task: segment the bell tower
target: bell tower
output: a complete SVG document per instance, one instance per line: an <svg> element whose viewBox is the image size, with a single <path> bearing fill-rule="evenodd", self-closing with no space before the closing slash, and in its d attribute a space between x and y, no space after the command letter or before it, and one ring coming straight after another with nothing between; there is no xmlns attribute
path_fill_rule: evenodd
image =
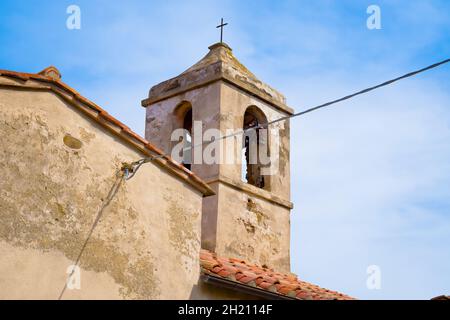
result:
<svg viewBox="0 0 450 320"><path fill-rule="evenodd" d="M178 76L163 82L151 88L148 98L141 102L146 109L146 138L167 153L173 154L174 148L186 148L178 160L208 183L215 190L216 195L204 198L202 213L202 247L214 251L220 255L240 258L249 262L275 268L284 272L290 271L290 213L292 206L290 200L289 121L281 121L269 126L265 124L281 117L291 115L294 111L287 106L283 95L258 79L235 58L230 47L221 41L209 47L209 52L197 63ZM238 133L211 145L212 133L219 132L221 136ZM183 129L183 136L172 135L176 129ZM220 146L213 151L208 145Z"/></svg>

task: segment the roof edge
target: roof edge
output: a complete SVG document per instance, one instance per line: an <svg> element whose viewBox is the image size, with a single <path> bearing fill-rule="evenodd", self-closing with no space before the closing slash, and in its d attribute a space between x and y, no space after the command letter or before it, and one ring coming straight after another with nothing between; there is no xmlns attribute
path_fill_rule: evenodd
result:
<svg viewBox="0 0 450 320"><path fill-rule="evenodd" d="M193 82L188 86L184 86L180 85L180 77L176 77L165 81L153 87L152 90L155 88L162 93L158 94L149 94L149 97L142 100L140 105L145 108L153 104L163 101L192 90L209 85L215 82L222 81L234 86L252 96L257 98L288 115L294 114L294 109L283 103L276 100L265 94L261 93L259 89L256 89L242 81L235 79L224 73L219 73L219 74Z"/></svg>
<svg viewBox="0 0 450 320"><path fill-rule="evenodd" d="M177 76L162 82L151 87L147 98L142 101L142 106L146 107L150 105L169 98L206 85L216 81L223 81L267 103L289 115L294 113L294 110L286 105L286 97L280 92L266 83L260 80L233 55L231 47L221 41L209 46L209 51L205 56L192 66Z"/></svg>
<svg viewBox="0 0 450 320"><path fill-rule="evenodd" d="M229 280L219 276L214 275L202 268L200 278L204 283L208 283L222 287L231 290L235 290L241 292L245 294L252 295L269 300L299 300L295 298L288 296L273 292L239 283L235 281Z"/></svg>
<svg viewBox="0 0 450 320"><path fill-rule="evenodd" d="M308 282L299 279L297 275L289 272L285 273L281 273L268 266L263 264L262 266L247 262L239 258L232 258L221 256L212 251L202 248L199 255L199 261L202 274L206 274L211 277L214 277L211 282L217 282L219 285L224 284L229 288L243 289L248 291L253 289L257 289L299 300L357 300L345 294L332 290L326 289Z"/></svg>
<svg viewBox="0 0 450 320"><path fill-rule="evenodd" d="M222 174L218 175L220 176L204 180L210 185L220 183L229 187L235 189L264 200L284 208L291 210L294 208L294 204L290 200L282 198L269 192L266 190L238 181L232 179Z"/></svg>
<svg viewBox="0 0 450 320"><path fill-rule="evenodd" d="M36 74L19 72L7 70L0 70L0 76L9 77L23 81L24 83L20 83L10 84L0 83L0 87L6 87L15 89L41 90L55 93L65 101L74 106L84 114L112 133L118 136L132 147L136 149L145 156L160 155L164 155L163 157L155 159L154 163L166 169L172 174L188 183L199 191L205 196L216 194L208 184L195 174L174 160L148 141L133 131L127 126L108 113L95 103L79 94L76 90L72 88L53 75L45 75L45 72ZM46 83L46 85L39 87L35 85L31 86L26 84L27 80L33 80ZM43 70L50 70L54 73L55 67L50 67Z"/></svg>

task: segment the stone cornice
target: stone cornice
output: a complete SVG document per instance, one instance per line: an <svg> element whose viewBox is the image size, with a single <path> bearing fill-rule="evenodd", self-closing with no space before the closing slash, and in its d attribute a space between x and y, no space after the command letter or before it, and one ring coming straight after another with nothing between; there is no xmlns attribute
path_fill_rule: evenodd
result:
<svg viewBox="0 0 450 320"><path fill-rule="evenodd" d="M295 112L292 108L282 103L275 100L268 95L262 94L259 90L244 82L233 78L226 74L220 73L189 83L191 84L182 87L178 85L176 81L181 79L175 78L164 82L159 85L168 87L173 86L176 88L161 93L142 100L141 104L143 107L147 107L158 102L162 101L195 89L209 85L215 82L222 81L242 90L248 94L257 98L288 115L292 115Z"/></svg>
<svg viewBox="0 0 450 320"><path fill-rule="evenodd" d="M293 209L293 203L288 200L279 197L266 190L262 189L240 181L236 181L227 177L220 175L221 176L209 179L205 179L207 184L211 185L217 183L221 183L230 187L236 190L238 190L259 198L270 202L285 208L288 209Z"/></svg>

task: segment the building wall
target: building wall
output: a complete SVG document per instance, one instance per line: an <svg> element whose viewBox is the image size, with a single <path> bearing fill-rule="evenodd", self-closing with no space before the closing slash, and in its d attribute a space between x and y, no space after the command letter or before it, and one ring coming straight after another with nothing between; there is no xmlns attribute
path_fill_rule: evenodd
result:
<svg viewBox="0 0 450 320"><path fill-rule="evenodd" d="M65 283L68 268L77 258L97 214L107 200L108 191L116 181L116 173L122 162L139 159L143 155L123 141L80 113L53 93L38 91L28 91L0 88L0 168L2 175L0 182L0 299L57 299ZM81 290L66 290L63 299L163 299L187 299L198 281L199 271L200 226L202 195L185 182L152 163L143 166L133 179L121 183L111 202L105 209L80 259L81 277Z"/></svg>
<svg viewBox="0 0 450 320"><path fill-rule="evenodd" d="M145 135L146 139L153 143L165 152L171 154L173 146L178 142L171 142L171 136L173 131L179 127L179 120L174 113L176 109L182 102L188 102L192 105L193 117L193 121L202 121L202 133L211 128L219 129L220 117L220 84L216 82L210 85L186 92L168 99L157 102L146 108L146 130ZM205 166L201 164L193 164L192 170L203 179L209 179L217 177L219 172L219 165L211 165ZM193 144L202 143L196 139L193 135ZM193 152L202 152L202 148L195 148ZM202 160L202 157L196 159Z"/></svg>
<svg viewBox="0 0 450 320"><path fill-rule="evenodd" d="M241 258L252 263L265 264L280 271L288 272L290 268L290 201L289 122L284 121L269 127L277 130L278 136L272 135L273 131L269 133L269 148L272 153L277 149L278 153L274 167L276 169L272 175L265 177L270 180L270 189L264 190L242 182L241 143L237 138L227 138L227 142L235 140L232 163L208 164L193 164L192 169L196 174L206 180L215 191L217 195L204 198L202 216L202 247L226 256ZM170 134L176 128L174 114L175 108L184 101L191 103L193 110L193 121L202 121L203 132L210 128L220 129L222 135L228 134L226 130L233 132L242 130L244 114L248 106L257 106L264 114L269 122L286 115L278 109L259 99L223 81L219 81L183 93L155 103L147 107L146 138L167 152L171 151ZM194 139L193 143L197 145L199 141ZM225 144L224 151L229 152Z"/></svg>
<svg viewBox="0 0 450 320"><path fill-rule="evenodd" d="M222 256L240 258L251 263L261 265L265 265L280 272L290 272L290 255L289 251L290 241L290 210L268 201L241 191L224 184L218 183L218 204L216 250L217 254Z"/></svg>
<svg viewBox="0 0 450 320"><path fill-rule="evenodd" d="M221 83L221 93L220 110L221 116L220 129L223 131L232 128L236 130L242 129L246 109L251 106L255 106L263 112L269 122L287 115L274 107L247 93L246 93L227 83ZM289 160L290 144L290 136L289 121L281 121L270 126L268 131L269 149L271 153L278 151L278 156L274 165L275 172L268 177L270 181L270 193L283 199L289 202L290 196L290 164ZM236 154L236 161L232 164L226 164L221 166L220 171L220 175L237 181L241 180L241 169L240 160L242 159L241 154Z"/></svg>
<svg viewBox="0 0 450 320"><path fill-rule="evenodd" d="M217 234L215 251L221 255L240 258L260 265L264 264L279 271L290 272L290 202L289 123L283 121L269 127L268 136L270 153L278 150L278 155L275 159L273 174L264 177L270 182L268 188L261 189L242 182L242 165L240 164L241 154L236 153L234 164L224 164L220 166L220 179L217 192L218 202ZM228 128L241 129L245 110L251 106L255 106L262 111L269 122L286 115L277 109L227 83L222 83L220 110L222 116L220 126L222 131Z"/></svg>

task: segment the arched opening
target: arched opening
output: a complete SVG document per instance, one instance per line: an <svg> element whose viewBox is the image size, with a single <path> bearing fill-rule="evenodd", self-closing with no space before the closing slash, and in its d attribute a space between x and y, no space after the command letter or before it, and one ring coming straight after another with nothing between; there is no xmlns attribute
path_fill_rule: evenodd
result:
<svg viewBox="0 0 450 320"><path fill-rule="evenodd" d="M192 108L190 108L186 113L184 117L183 124L183 129L185 129L185 134L183 138L184 144L184 148L189 148L183 154L183 164L187 169L191 170L192 156L192 148L191 150L192 144Z"/></svg>
<svg viewBox="0 0 450 320"><path fill-rule="evenodd" d="M257 128L255 129L246 131L243 136L242 157L242 180L247 183L255 186L259 188L268 189L269 187L269 181L268 176L263 176L261 170L263 166L260 156L261 152L269 153L267 131L262 128L267 123L267 119L263 112L258 108L254 106L250 106L246 110L244 114L243 129L246 130L252 128Z"/></svg>
<svg viewBox="0 0 450 320"><path fill-rule="evenodd" d="M182 141L184 150L182 156L182 165L191 171L192 157L192 122L193 124L192 115L192 106L189 102L185 101L178 105L175 109L174 113L175 119L175 129L181 128L184 129L183 135L178 143Z"/></svg>

